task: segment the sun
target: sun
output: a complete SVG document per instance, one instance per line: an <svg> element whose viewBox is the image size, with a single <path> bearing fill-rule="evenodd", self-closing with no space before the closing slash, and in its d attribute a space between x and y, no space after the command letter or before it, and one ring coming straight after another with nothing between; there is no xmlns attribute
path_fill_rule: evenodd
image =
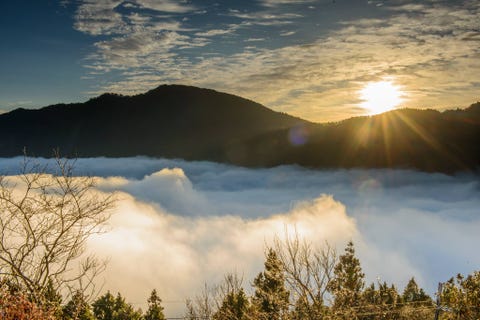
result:
<svg viewBox="0 0 480 320"><path fill-rule="evenodd" d="M394 84L393 80L387 79L386 80L368 83L364 88L359 91L360 98L363 102L359 105L368 111L371 115L385 112L393 109L399 106L403 99L402 100L403 93L400 86Z"/></svg>

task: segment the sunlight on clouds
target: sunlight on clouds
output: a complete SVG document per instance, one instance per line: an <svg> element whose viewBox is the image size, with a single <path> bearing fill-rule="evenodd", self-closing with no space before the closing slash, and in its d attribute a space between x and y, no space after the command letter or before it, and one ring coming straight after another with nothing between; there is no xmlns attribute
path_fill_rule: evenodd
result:
<svg viewBox="0 0 480 320"><path fill-rule="evenodd" d="M155 286L164 299L182 301L200 291L206 281L211 284L219 281L225 273L237 271L247 279L251 279L260 271L263 261L264 245L273 243L274 236L283 236L286 228L291 232L296 228L301 235L313 243L321 244L327 241L335 245L341 246L357 234L354 220L346 215L345 207L329 196L323 196L312 201L303 203L289 212L252 220L242 218L238 216L181 217L146 204L126 194L121 194L122 199L111 219L109 232L95 237L89 243L90 250L100 256L109 258L109 263L105 277L105 289L122 292L132 301L142 301L151 289ZM167 313L173 315L182 315L183 305L167 305Z"/></svg>
<svg viewBox="0 0 480 320"><path fill-rule="evenodd" d="M478 33L472 32L478 24L479 3L427 2L413 5L405 1L395 4L386 2L380 7L372 6L372 10L382 10L383 16L372 18L358 16L338 23L338 28L327 30L306 41L296 37L300 30L278 30L279 26L293 25L299 19L308 20L306 7L310 1L299 0L265 1L259 10L243 11L230 8L223 13L236 21L209 25L206 30L195 28L187 20L179 19L173 13L184 13L192 8L186 5L176 8L171 0L158 4L173 15L160 18L143 10L136 12L135 19L128 19L132 13L122 16L118 1L105 4L84 1L77 11L75 29L93 35L105 35L105 39L94 44L96 51L89 55L85 67L93 72L92 76L99 78L115 70L122 74L113 81L102 81L88 93L97 95L106 91L127 94L143 92L164 83L180 83L210 88L246 97L279 111L288 112L315 122L339 121L348 117L376 113L387 108L393 108L405 97L388 88L389 98L372 101L374 95L367 92L368 98L352 95L360 90L359 84L371 83L388 76L395 77L395 86L402 86L401 91L408 94L408 99L401 101L404 107L427 108L465 107L478 100L478 71L480 67ZM273 38L264 34L275 35L283 39L281 46L267 47ZM136 1L137 7L154 9L151 1ZM295 36L281 37L293 32L297 32ZM222 49L227 43L229 48L227 53ZM248 42L260 38L267 41ZM329 2L328 9L337 7ZM235 41L236 46L231 46L229 41ZM95 17L106 16L103 20Z"/></svg>
<svg viewBox="0 0 480 320"><path fill-rule="evenodd" d="M473 175L451 176L403 170L311 170L295 166L286 166L264 169L250 169L214 163L137 157L116 159L99 158L91 159L78 159L75 164L76 172L85 172L95 175L99 192L117 192L118 202L105 233L92 238L89 244L90 251L100 258L109 258L108 268L102 276L105 281L104 290L121 291L129 301L143 305L150 291L156 287L164 301L178 301L164 304L170 316L182 315L183 301L199 292L205 282L215 284L228 272L238 272L245 280L246 286L262 268L264 247L270 244L275 235L283 236L285 227L291 231L295 228L309 241L320 247L326 239L341 252L347 241L353 238L368 283L380 277L384 281L393 282L401 289L412 275L429 293L433 293L438 281L444 281L457 273L469 273L480 264L480 257L471 254L479 240L480 219L478 212L480 201L478 177ZM0 167L12 174L16 174L22 157L0 160ZM36 159L42 165L49 163L48 159Z"/></svg>

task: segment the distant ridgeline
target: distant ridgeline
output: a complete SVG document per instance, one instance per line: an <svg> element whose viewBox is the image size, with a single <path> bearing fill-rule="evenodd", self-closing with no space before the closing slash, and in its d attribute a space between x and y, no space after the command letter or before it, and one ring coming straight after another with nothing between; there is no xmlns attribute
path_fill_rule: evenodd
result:
<svg viewBox="0 0 480 320"><path fill-rule="evenodd" d="M20 156L26 148L28 155L51 157L53 149L58 149L62 155L77 157L124 157L141 155L155 157L180 158L188 160L206 160L252 167L265 167L290 164L321 168L406 168L449 173L466 170L477 170L480 166L480 103L473 104L467 109L441 112L430 110L401 109L374 116L352 118L338 123L318 124L273 111L257 103L232 95L194 87L174 85L163 85L142 95L130 96L105 94L84 103L52 105L38 110L19 109L0 115L0 157Z"/></svg>

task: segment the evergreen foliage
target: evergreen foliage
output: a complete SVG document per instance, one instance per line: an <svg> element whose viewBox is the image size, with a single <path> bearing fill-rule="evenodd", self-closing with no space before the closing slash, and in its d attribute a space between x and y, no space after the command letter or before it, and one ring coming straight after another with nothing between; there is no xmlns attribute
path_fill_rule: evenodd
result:
<svg viewBox="0 0 480 320"><path fill-rule="evenodd" d="M416 303L424 305L431 305L432 303L432 299L426 294L422 288L419 288L414 278L412 277L409 281L403 292L402 299L404 303Z"/></svg>
<svg viewBox="0 0 480 320"><path fill-rule="evenodd" d="M352 242L349 242L332 271L332 276L327 286L327 296L332 298L329 303L324 303L322 298L311 299L307 294L297 295L301 291L292 287L292 281L287 288L286 272L279 253L272 249L267 250L263 269L253 281L254 293L250 297L242 286L242 280L235 275L227 275L221 285L210 289L206 286L204 292L193 301L187 300L185 320L357 320L429 320L434 318L436 307L430 298L412 277L400 295L395 285L384 282L373 283L365 287L364 276ZM136 309L119 293L115 296L108 291L90 304L82 291L78 289L66 303L62 305L62 299L52 284L45 286L40 304L36 302L37 298L28 295L29 291L5 279L0 279L0 320L166 320L161 299L154 288L147 301L148 307L145 313ZM476 271L467 276L458 275L444 284L440 299L440 320L480 320L480 271Z"/></svg>
<svg viewBox="0 0 480 320"><path fill-rule="evenodd" d="M50 278L47 283L47 284L43 290L43 296L41 299L43 305L55 315L55 317L60 318L62 315L62 309L61 305L62 303L62 299L61 295L57 292L53 283L53 280Z"/></svg>
<svg viewBox="0 0 480 320"><path fill-rule="evenodd" d="M141 95L127 96L105 94L83 103L53 105L36 110L18 109L0 115L0 156L5 157L19 156L24 146L38 156L50 157L52 148L57 148L68 154L78 154L84 157L106 157L147 156L212 161L252 167L268 167L292 164L321 168L410 168L430 172L452 173L467 170L476 172L480 165L480 137L479 102L466 109L441 112L432 110L400 109L377 115L351 118L337 123L325 124L313 123L271 110L253 101L207 89L175 85L164 85ZM368 139L361 139L366 128L368 128ZM362 148L352 147L352 142L361 143Z"/></svg>
<svg viewBox="0 0 480 320"><path fill-rule="evenodd" d="M156 290L154 288L151 293L150 297L148 299L148 308L145 314L144 319L147 320L164 320L165 318L164 314L163 313L164 308L160 305L162 301L158 295Z"/></svg>
<svg viewBox="0 0 480 320"><path fill-rule="evenodd" d="M441 300L446 307L448 308L449 312L445 312L442 317L442 319L452 319L473 320L480 319L480 271L476 271L466 277L460 274L458 274L455 278L451 278L445 285L441 296Z"/></svg>
<svg viewBox="0 0 480 320"><path fill-rule="evenodd" d="M289 293L285 287L285 278L280 260L279 260L275 251L270 248L267 253L266 260L264 264L265 270L258 275L254 280L253 285L255 288L255 293L253 299L253 303L259 312L262 319L273 320L285 319L287 314L289 301Z"/></svg>
<svg viewBox="0 0 480 320"><path fill-rule="evenodd" d="M91 307L86 300L82 292L79 290L74 294L69 302L64 306L63 311L63 320L95 320L95 318Z"/></svg>
<svg viewBox="0 0 480 320"><path fill-rule="evenodd" d="M92 304L93 310L94 315L97 320L114 320L115 300L115 298L109 291L100 297Z"/></svg>
<svg viewBox="0 0 480 320"><path fill-rule="evenodd" d="M213 316L213 320L244 320L248 319L248 314L250 305L249 300L242 287L238 292L229 292L225 297L219 309Z"/></svg>
<svg viewBox="0 0 480 320"><path fill-rule="evenodd" d="M365 284L364 279L364 275L361 268L359 259L355 255L354 243L350 241L345 249L345 253L339 257L339 261L335 267L334 272L334 277L329 284L329 289L334 297L334 301L332 307L335 310L342 310L360 306L362 288L363 290Z"/></svg>
<svg viewBox="0 0 480 320"><path fill-rule="evenodd" d="M119 292L115 298L110 292L108 292L96 300L93 304L93 309L96 320L140 320L142 317L141 311L133 309L132 305L127 303Z"/></svg>

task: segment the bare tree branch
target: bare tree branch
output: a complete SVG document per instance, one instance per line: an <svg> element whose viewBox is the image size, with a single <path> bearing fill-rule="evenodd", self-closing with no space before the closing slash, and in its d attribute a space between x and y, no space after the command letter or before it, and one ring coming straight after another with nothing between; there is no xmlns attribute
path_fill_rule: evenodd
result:
<svg viewBox="0 0 480 320"><path fill-rule="evenodd" d="M17 176L0 176L0 275L13 283L24 288L39 302L47 285L51 281L57 291L85 289L92 286L94 276L104 269L104 263L92 256L85 256L85 245L90 236L104 231L103 226L109 216L114 203L114 196L103 194L95 190L95 181L93 177L77 177L73 175L72 161L56 156L55 161L55 174L46 174L49 168L35 164L26 156L22 164L21 174ZM77 271L73 270L75 265L80 266Z"/></svg>
<svg viewBox="0 0 480 320"><path fill-rule="evenodd" d="M327 292L327 286L332 276L337 259L336 251L327 242L320 248L316 248L310 243L300 238L296 228L292 235L285 229L284 240L277 236L274 240L273 249L276 251L277 255L283 266L285 275L285 280L292 295L291 303L293 308L297 308L301 305L306 308L305 312L310 314L310 318L315 319L318 317L319 308L323 308Z"/></svg>

